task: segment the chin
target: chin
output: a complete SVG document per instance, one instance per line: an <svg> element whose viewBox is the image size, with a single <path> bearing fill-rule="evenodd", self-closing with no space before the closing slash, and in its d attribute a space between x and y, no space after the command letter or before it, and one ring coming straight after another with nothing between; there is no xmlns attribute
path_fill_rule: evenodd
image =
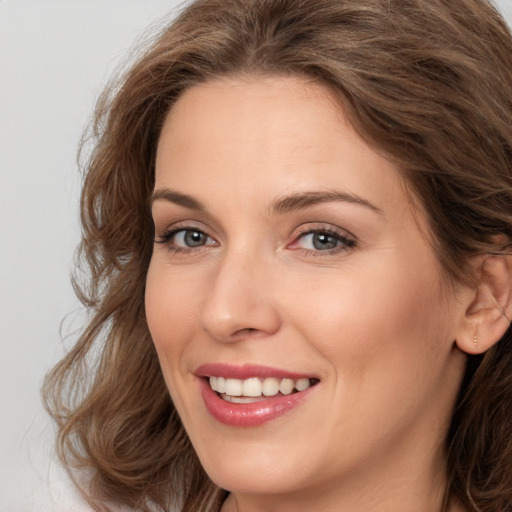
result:
<svg viewBox="0 0 512 512"><path fill-rule="evenodd" d="M278 494L285 493L304 487L304 480L308 471L303 462L303 458L298 456L297 451L290 448L271 446L275 443L270 443L265 447L265 443L237 442L216 453L207 452L199 453L199 457L204 468L209 476L216 485L231 492L254 494Z"/></svg>
<svg viewBox="0 0 512 512"><path fill-rule="evenodd" d="M296 472L291 469L284 469L273 467L262 469L261 468L249 467L245 464L241 469L237 463L228 468L230 460L226 463L212 468L208 468L208 473L213 482L220 487L234 493L246 494L271 495L286 494L302 487L301 480L297 478Z"/></svg>

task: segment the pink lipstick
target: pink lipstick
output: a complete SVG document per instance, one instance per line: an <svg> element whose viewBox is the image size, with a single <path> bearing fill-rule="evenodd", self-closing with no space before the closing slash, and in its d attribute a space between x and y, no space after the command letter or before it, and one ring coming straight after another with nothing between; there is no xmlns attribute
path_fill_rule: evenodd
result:
<svg viewBox="0 0 512 512"><path fill-rule="evenodd" d="M259 365L249 365L237 366L222 364L207 364L199 367L195 373L199 381L202 395L206 408L215 419L224 424L232 426L246 427L257 426L272 420L301 404L308 397L319 382L318 378L300 373L287 371Z"/></svg>

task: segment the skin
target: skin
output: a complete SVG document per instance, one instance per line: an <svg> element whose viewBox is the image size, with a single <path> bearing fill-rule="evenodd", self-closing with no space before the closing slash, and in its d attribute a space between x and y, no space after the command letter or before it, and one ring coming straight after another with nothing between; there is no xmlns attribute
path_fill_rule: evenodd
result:
<svg viewBox="0 0 512 512"><path fill-rule="evenodd" d="M445 464L442 446L464 365L464 357L454 341L467 326L467 311L475 297L463 284L448 288L425 231L423 213L413 210L396 167L365 143L344 118L343 110L330 91L324 86L293 77L243 77L209 82L188 89L174 105L163 126L157 154L155 192L169 189L192 197L203 209L183 205L164 197L153 200L156 242L147 278L146 305L148 323L170 394L205 470L218 485L231 491L222 512L290 511L385 512L431 512L440 509L446 485ZM210 363L259 364L316 376L321 380L305 402L278 418L257 427L242 428L220 424L206 410L194 371L200 364ZM334 200L278 212L270 206L283 197L310 192L336 191L361 201ZM183 231L163 241L165 233L174 229L203 231L202 245L187 247ZM314 244L314 233L329 231L336 248L328 251Z"/></svg>

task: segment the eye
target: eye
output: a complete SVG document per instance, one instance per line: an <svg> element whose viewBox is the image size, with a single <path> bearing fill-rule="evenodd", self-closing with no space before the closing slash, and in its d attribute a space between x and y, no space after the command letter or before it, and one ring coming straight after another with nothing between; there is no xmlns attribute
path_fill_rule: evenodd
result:
<svg viewBox="0 0 512 512"><path fill-rule="evenodd" d="M192 250L206 246L212 246L217 245L217 242L202 231L196 228L177 228L166 232L155 240L155 243L158 243L166 245L171 249L175 251L185 251Z"/></svg>
<svg viewBox="0 0 512 512"><path fill-rule="evenodd" d="M323 252L329 254L347 249L355 246L356 244L355 240L346 234L337 231L333 229L324 229L309 229L296 235L295 239L289 247L292 249L300 249L310 252L319 253Z"/></svg>
<svg viewBox="0 0 512 512"><path fill-rule="evenodd" d="M174 233L173 237L173 242L176 246L193 248L202 246L207 244L208 240L208 236L204 233L198 230L187 229L183 229Z"/></svg>
<svg viewBox="0 0 512 512"><path fill-rule="evenodd" d="M307 249L324 250L330 250L335 248L339 245L340 241L337 237L331 234L324 232L313 232L308 234L301 237L300 245Z"/></svg>

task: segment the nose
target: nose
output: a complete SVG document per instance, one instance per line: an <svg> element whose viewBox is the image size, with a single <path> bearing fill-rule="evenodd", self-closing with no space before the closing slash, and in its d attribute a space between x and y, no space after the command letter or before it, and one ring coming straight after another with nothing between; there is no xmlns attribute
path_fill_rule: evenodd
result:
<svg viewBox="0 0 512 512"><path fill-rule="evenodd" d="M275 298L275 292L277 283L271 274L269 265L255 255L240 252L232 254L227 254L218 262L209 285L211 286L201 311L201 327L211 336L220 342L232 342L251 337L266 336L271 335L278 331L281 323Z"/></svg>

